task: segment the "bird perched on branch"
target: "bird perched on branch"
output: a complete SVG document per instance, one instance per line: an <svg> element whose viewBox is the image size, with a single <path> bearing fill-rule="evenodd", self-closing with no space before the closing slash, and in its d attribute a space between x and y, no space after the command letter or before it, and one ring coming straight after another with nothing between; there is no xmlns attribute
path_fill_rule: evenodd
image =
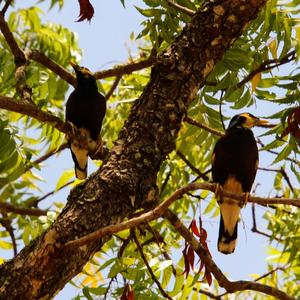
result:
<svg viewBox="0 0 300 300"><path fill-rule="evenodd" d="M102 124L106 111L106 101L104 96L98 92L96 80L92 73L87 68L81 67L75 64L71 63L72 66L75 71L77 80L77 85L74 91L70 95L67 101L66 108L66 121L72 124L75 135L78 134L78 139L74 138L68 138L72 156L75 166L75 173L77 178L82 179L87 178L87 171L88 155L90 151L94 152L98 148L102 148L102 144L100 134Z"/></svg>
<svg viewBox="0 0 300 300"><path fill-rule="evenodd" d="M219 139L216 144L213 152L212 161L212 173L213 181L219 184L226 190L235 193L246 193L244 199L243 203L239 203L239 201L225 197L219 197L218 193L216 192L221 211L220 215L220 219L218 243L218 250L225 254L229 254L235 251L238 230L237 227L239 218L240 210L246 202L257 172L258 162L258 148L253 134L250 128L259 125L264 125L269 122L260 119L248 113L243 113L232 118L224 136Z"/></svg>

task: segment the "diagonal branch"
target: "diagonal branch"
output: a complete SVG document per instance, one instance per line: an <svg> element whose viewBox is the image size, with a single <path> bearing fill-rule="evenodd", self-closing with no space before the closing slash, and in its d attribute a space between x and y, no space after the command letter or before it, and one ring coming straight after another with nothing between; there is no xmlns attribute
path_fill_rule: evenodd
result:
<svg viewBox="0 0 300 300"><path fill-rule="evenodd" d="M285 293L273 287L262 284L256 282L246 281L231 281L225 276L212 259L205 248L195 239L193 235L187 227L185 227L176 214L169 210L167 210L164 215L179 233L192 248L199 256L201 260L206 266L213 275L218 282L221 287L225 288L227 292L232 293L237 291L252 290L260 292L269 295L273 296L278 299L286 300L290 300L294 299Z"/></svg>
<svg viewBox="0 0 300 300"><path fill-rule="evenodd" d="M131 74L132 72L147 68L148 67L152 66L155 60L155 55L150 55L148 59L123 65L117 66L113 67L115 68L99 71L94 73L95 78L97 79L101 79L109 77L125 75L126 74Z"/></svg>
<svg viewBox="0 0 300 300"><path fill-rule="evenodd" d="M58 149L52 150L33 161L28 163L28 164L25 168L25 172L26 172L32 168L36 165L37 165L43 162L54 155L62 151L67 148L68 148L68 143L63 143Z"/></svg>
<svg viewBox="0 0 300 300"><path fill-rule="evenodd" d="M177 3L176 3L172 0L165 0L168 4L169 6L173 7L182 12L185 14L186 14L192 17L195 13L196 12L186 7L182 6Z"/></svg>
<svg viewBox="0 0 300 300"><path fill-rule="evenodd" d="M270 239L274 239L280 242L284 241L280 238L274 237L271 235L258 229L257 226L256 220L255 207L255 203L252 203L251 212L252 210L252 221L253 223L252 228L252 232L257 233L264 236L269 238Z"/></svg>
<svg viewBox="0 0 300 300"><path fill-rule="evenodd" d="M199 178L201 178L206 181L210 180L209 179L209 177L204 173L203 173L190 162L184 155L180 150L177 150L176 153L189 167L193 172L197 174Z"/></svg>
<svg viewBox="0 0 300 300"><path fill-rule="evenodd" d="M14 231L14 229L12 225L11 219L7 218L7 216L6 212L2 212L3 218L0 218L0 223L6 230L10 236L10 237L12 241L14 257L15 256L17 255L17 245L15 236Z"/></svg>
<svg viewBox="0 0 300 300"><path fill-rule="evenodd" d="M91 242L99 239L104 236L113 234L126 229L132 228L141 224L149 222L162 216L169 206L175 201L180 198L185 194L191 191L202 189L207 190L214 192L216 189L217 185L213 183L191 183L177 190L168 198L162 202L152 210L141 215L137 217L134 217L128 220L118 224L105 227L91 233L78 239L69 241L63 247L69 247L80 246L85 245ZM250 196L247 202L252 202L262 204L284 204L293 205L300 208L300 199L272 198L265 198ZM236 199L240 204L244 199L244 194L235 194L227 191L219 187L218 190L219 195L229 197L232 199Z"/></svg>
<svg viewBox="0 0 300 300"><path fill-rule="evenodd" d="M73 86L77 85L76 84L76 78L70 73L61 66L48 57L43 53L37 50L32 50L27 53L28 59L33 60L37 62L46 67L56 74L61 78Z"/></svg>
<svg viewBox="0 0 300 300"><path fill-rule="evenodd" d="M0 29L12 53L15 59L15 63L17 67L18 67L25 64L27 60L26 61L26 57L23 51L21 50L7 24L2 13L0 13Z"/></svg>
<svg viewBox="0 0 300 300"><path fill-rule="evenodd" d="M12 4L13 0L7 0L2 10L1 9L1 14L4 16L9 6Z"/></svg>
<svg viewBox="0 0 300 300"><path fill-rule="evenodd" d="M133 238L136 244L142 258L149 272L152 279L156 284L161 293L165 298L169 299L173 300L172 299L165 291L162 287L160 283L153 272L153 271L150 266L144 253L142 248L141 244L140 244L135 232L133 232Z"/></svg>
<svg viewBox="0 0 300 300"><path fill-rule="evenodd" d="M213 134L221 137L224 136L224 133L220 131L214 129L193 119L189 118L191 117L185 116L184 121L192 125L196 126L209 132Z"/></svg>
<svg viewBox="0 0 300 300"><path fill-rule="evenodd" d="M122 75L117 75L110 89L105 96L106 101L112 96L119 83L122 78Z"/></svg>
<svg viewBox="0 0 300 300"><path fill-rule="evenodd" d="M23 101L29 102L33 104L32 97L32 92L30 87L26 83L26 71L27 59L25 54L18 45L4 18L4 14L9 5L11 1L8 0L1 13L0 14L0 29L12 53L14 57L16 67L15 74L16 85L16 89L20 96Z"/></svg>
<svg viewBox="0 0 300 300"><path fill-rule="evenodd" d="M43 123L46 123L54 127L60 131L66 134L70 134L72 131L70 124L64 122L59 118L49 113L43 111L34 105L30 103L22 103L13 98L8 97L0 95L0 108L3 109L15 112L29 116L34 118Z"/></svg>
<svg viewBox="0 0 300 300"><path fill-rule="evenodd" d="M249 81L257 74L274 68L288 63L296 59L296 51L294 50L290 52L286 54L286 55L279 59L272 59L264 61L259 67L254 70L247 76L241 81L237 84L236 88L238 88L242 87L245 83Z"/></svg>
<svg viewBox="0 0 300 300"><path fill-rule="evenodd" d="M276 169L260 167L257 169L264 171L280 173L283 177L287 183L292 192L294 192L294 188L293 187L290 179L287 173L282 166L280 169Z"/></svg>

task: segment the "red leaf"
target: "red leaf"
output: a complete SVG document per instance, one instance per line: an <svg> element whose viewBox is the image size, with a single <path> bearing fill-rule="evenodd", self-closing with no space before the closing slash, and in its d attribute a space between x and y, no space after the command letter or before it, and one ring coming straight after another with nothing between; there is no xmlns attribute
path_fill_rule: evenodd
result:
<svg viewBox="0 0 300 300"><path fill-rule="evenodd" d="M190 227L193 233L198 237L200 237L200 233L197 226L196 221L197 220L193 219L190 225Z"/></svg>
<svg viewBox="0 0 300 300"><path fill-rule="evenodd" d="M282 137L286 136L288 134L292 134L296 140L299 145L300 145L300 107L295 107L297 108L292 109L288 116L288 120L287 121L288 125L284 130L281 136Z"/></svg>
<svg viewBox="0 0 300 300"><path fill-rule="evenodd" d="M212 276L210 271L206 268L205 269L205 277L207 281L207 282L209 285L210 287L212 283Z"/></svg>
<svg viewBox="0 0 300 300"><path fill-rule="evenodd" d="M205 266L203 262L201 261L200 267L198 272L200 273L204 266Z"/></svg>
<svg viewBox="0 0 300 300"><path fill-rule="evenodd" d="M127 284L126 284L122 294L120 300L134 300L134 293L132 288L131 285Z"/></svg>
<svg viewBox="0 0 300 300"><path fill-rule="evenodd" d="M199 216L200 230L201 235L200 236L200 241L201 245L205 248L210 256L211 257L212 257L210 252L206 241L207 241L207 232L202 226L202 221L201 216Z"/></svg>
<svg viewBox="0 0 300 300"><path fill-rule="evenodd" d="M86 19L86 20L90 21L92 18L94 14L94 9L89 0L78 0L79 2L80 7L79 20L78 18L77 22L80 22Z"/></svg>
<svg viewBox="0 0 300 300"><path fill-rule="evenodd" d="M189 261L188 256L188 248L189 248L188 244L185 244L185 247L183 251L182 250L184 260L185 268L183 274L186 274L186 278L188 276L190 269Z"/></svg>
<svg viewBox="0 0 300 300"><path fill-rule="evenodd" d="M187 255L189 264L191 267L193 271L194 269L194 256L195 258L194 254L194 250L190 247L189 246Z"/></svg>

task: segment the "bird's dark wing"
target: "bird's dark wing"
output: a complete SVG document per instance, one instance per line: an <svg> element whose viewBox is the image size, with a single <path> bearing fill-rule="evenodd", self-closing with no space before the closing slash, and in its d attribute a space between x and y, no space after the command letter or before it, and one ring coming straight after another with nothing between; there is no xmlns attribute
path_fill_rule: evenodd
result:
<svg viewBox="0 0 300 300"><path fill-rule="evenodd" d="M212 169L213 181L218 183L224 185L229 176L233 176L241 183L243 192L250 192L256 174L258 162L258 149L252 131L248 129L243 129L241 130L237 130L220 138L217 142L213 152Z"/></svg>
<svg viewBox="0 0 300 300"><path fill-rule="evenodd" d="M66 120L71 122L78 128L83 128L87 129L90 133L92 139L97 140L100 133L102 127L102 123L106 112L106 102L104 96L96 91L89 92L81 89L76 89L71 93L67 102L66 109Z"/></svg>

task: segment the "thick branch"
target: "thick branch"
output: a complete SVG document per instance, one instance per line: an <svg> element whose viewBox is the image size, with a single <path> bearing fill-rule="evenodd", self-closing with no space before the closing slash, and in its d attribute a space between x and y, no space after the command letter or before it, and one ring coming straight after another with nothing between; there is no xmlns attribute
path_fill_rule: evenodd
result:
<svg viewBox="0 0 300 300"><path fill-rule="evenodd" d="M72 131L70 124L64 122L59 118L55 116L41 110L33 104L20 102L13 98L8 97L0 95L0 108L3 109L15 112L32 117L36 119L42 123L46 123L54 127L60 131L66 134L71 133Z"/></svg>
<svg viewBox="0 0 300 300"><path fill-rule="evenodd" d="M28 52L28 59L33 60L41 64L49 69L59 76L64 80L70 84L74 86L76 85L76 80L75 76L74 76L58 64L44 54L40 52L37 50L33 50Z"/></svg>
<svg viewBox="0 0 300 300"><path fill-rule="evenodd" d="M26 63L26 57L24 53L20 48L17 43L4 18L4 16L1 12L0 14L0 27L2 34L3 34L5 39L9 46L11 51L15 58L15 62L17 67Z"/></svg>
<svg viewBox="0 0 300 300"><path fill-rule="evenodd" d="M167 209L165 216L179 233L192 248L199 256L201 260L206 266L213 275L218 282L221 287L225 288L227 292L232 293L237 291L252 290L276 297L277 299L286 300L290 300L294 299L285 293L273 287L261 284L256 282L246 281L232 281L228 280L226 276L222 272L214 262L210 256L205 248L196 240L191 232L183 224L177 216L171 211Z"/></svg>
<svg viewBox="0 0 300 300"><path fill-rule="evenodd" d="M13 0L7 0L2 10L1 11L2 15L4 16L7 10L12 3Z"/></svg>

